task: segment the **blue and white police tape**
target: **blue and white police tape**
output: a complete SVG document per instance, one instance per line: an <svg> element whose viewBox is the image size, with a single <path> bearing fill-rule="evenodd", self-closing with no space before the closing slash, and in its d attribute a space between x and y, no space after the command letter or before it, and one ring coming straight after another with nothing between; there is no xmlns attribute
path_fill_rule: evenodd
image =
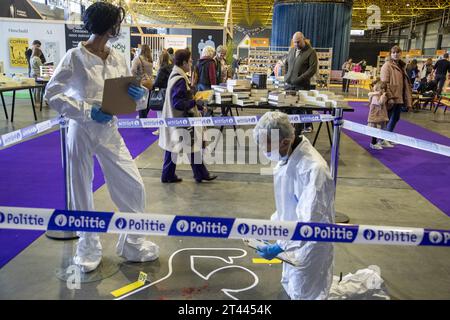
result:
<svg viewBox="0 0 450 320"><path fill-rule="evenodd" d="M359 225L345 225L317 223L284 222L265 220L218 217L204 217L173 215L102 212L70 211L64 210L9 207L0 207L0 228L9 229L45 230L58 231L78 231L108 233L123 233L162 236L183 236L209 238L221 238L238 239L249 238L271 240L313 241L360 244L372 244L414 246L443 246L450 247L450 230L446 230L400 227Z"/></svg>
<svg viewBox="0 0 450 320"><path fill-rule="evenodd" d="M5 147L19 142L23 140L37 135L59 124L60 121L60 117L56 117L24 128L5 134L0 136L0 147Z"/></svg>
<svg viewBox="0 0 450 320"><path fill-rule="evenodd" d="M419 139L395 133L371 127L353 122L346 120L344 120L343 128L352 131L365 135L374 137L382 139L415 148L450 157L450 147L443 145Z"/></svg>
<svg viewBox="0 0 450 320"><path fill-rule="evenodd" d="M252 125L256 125L256 124L261 116L230 116L226 117L200 117L178 118L170 118L166 119L162 118L127 119L118 119L118 128L146 128L169 127L183 127L200 126L204 127L213 126L229 126ZM332 115L316 114L311 115L289 115L290 123L303 123L320 122L333 121L334 117Z"/></svg>

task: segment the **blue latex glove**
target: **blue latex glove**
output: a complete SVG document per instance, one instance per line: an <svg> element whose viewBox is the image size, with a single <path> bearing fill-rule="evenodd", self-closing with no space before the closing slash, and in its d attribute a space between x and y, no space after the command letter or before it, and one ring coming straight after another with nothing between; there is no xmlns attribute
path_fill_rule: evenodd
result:
<svg viewBox="0 0 450 320"><path fill-rule="evenodd" d="M128 94L136 101L140 100L145 94L145 89L141 87L134 85L130 85L128 88Z"/></svg>
<svg viewBox="0 0 450 320"><path fill-rule="evenodd" d="M268 260L272 260L273 259L279 254L284 251L278 244L272 244L268 245L260 247L257 248L257 254L264 258Z"/></svg>
<svg viewBox="0 0 450 320"><path fill-rule="evenodd" d="M91 118L96 121L100 123L105 123L111 120L112 120L112 115L107 114L101 111L100 107L98 105L94 105L91 110Z"/></svg>

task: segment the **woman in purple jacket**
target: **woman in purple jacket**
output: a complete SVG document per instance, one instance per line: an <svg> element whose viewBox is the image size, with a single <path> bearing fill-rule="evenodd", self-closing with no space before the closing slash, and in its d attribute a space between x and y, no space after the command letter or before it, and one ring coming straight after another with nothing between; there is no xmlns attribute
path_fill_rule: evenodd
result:
<svg viewBox="0 0 450 320"><path fill-rule="evenodd" d="M164 183L182 182L182 179L177 177L175 173L178 156L179 153L188 154L195 180L198 184L204 180L209 181L216 179L218 176L211 176L203 163L202 154L202 141L203 127L192 127L190 131L185 127L167 126L160 129L159 145L165 152L161 181ZM192 96L189 80L187 74L191 69L192 65L191 53L187 49L175 51L174 66L169 79L164 106L162 112L162 117L166 119L174 118L197 117L202 117Z"/></svg>

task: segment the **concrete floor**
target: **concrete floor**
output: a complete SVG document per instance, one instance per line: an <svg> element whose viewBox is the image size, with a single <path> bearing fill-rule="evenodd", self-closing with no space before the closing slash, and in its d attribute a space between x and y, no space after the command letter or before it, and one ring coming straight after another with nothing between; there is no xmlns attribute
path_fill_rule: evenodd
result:
<svg viewBox="0 0 450 320"><path fill-rule="evenodd" d="M281 265L264 265L251 263L256 254L239 240L161 237L154 237L153 241L160 244L161 256L156 262L136 264L124 262L114 254L116 235L103 235L102 240L104 248L104 269L114 266L120 269L104 280L81 284L81 289L69 290L67 284L56 277L57 269L69 265L75 241L54 241L42 236L13 260L0 270L0 299L114 299L110 292L137 280L140 270L148 273L150 283L157 282L127 299L230 299L229 294L239 299L287 299L280 284ZM185 180L179 184L160 184L162 152L155 143L137 158L137 163L145 183L148 196L147 211L152 213L234 217L268 219L274 210L272 177L260 175L261 165L209 165L208 169L220 177L211 183L195 184L189 165L180 165L176 173ZM386 225L450 229L450 218L434 206L347 136L342 135L336 205L336 211L348 214L353 224ZM336 244L334 275L346 274L371 265L378 265L390 296L394 299L450 299L450 251L444 248ZM432 123L433 118L448 122L450 115L443 116L441 109L438 116L425 112L410 114L402 117L449 137L448 125ZM96 210L116 210L104 185L95 194ZM318 140L317 148L328 162L330 154L325 129ZM32 119L31 110L17 110L17 125L27 125L28 117ZM216 272L207 281L200 277L226 266L230 267ZM229 265L221 259L230 257L234 260ZM192 265L189 258L197 255L204 256L195 259ZM0 123L0 130L8 130L4 123ZM169 260L173 271L169 272Z"/></svg>

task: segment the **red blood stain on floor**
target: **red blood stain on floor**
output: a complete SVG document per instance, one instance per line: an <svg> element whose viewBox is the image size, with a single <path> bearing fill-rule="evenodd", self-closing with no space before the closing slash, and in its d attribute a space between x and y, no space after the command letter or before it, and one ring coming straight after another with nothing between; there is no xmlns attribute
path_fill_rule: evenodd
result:
<svg viewBox="0 0 450 320"><path fill-rule="evenodd" d="M181 292L182 294L182 296L187 297L191 296L194 294L198 294L207 289L208 288L208 284L206 284L201 287L190 287L182 288Z"/></svg>

